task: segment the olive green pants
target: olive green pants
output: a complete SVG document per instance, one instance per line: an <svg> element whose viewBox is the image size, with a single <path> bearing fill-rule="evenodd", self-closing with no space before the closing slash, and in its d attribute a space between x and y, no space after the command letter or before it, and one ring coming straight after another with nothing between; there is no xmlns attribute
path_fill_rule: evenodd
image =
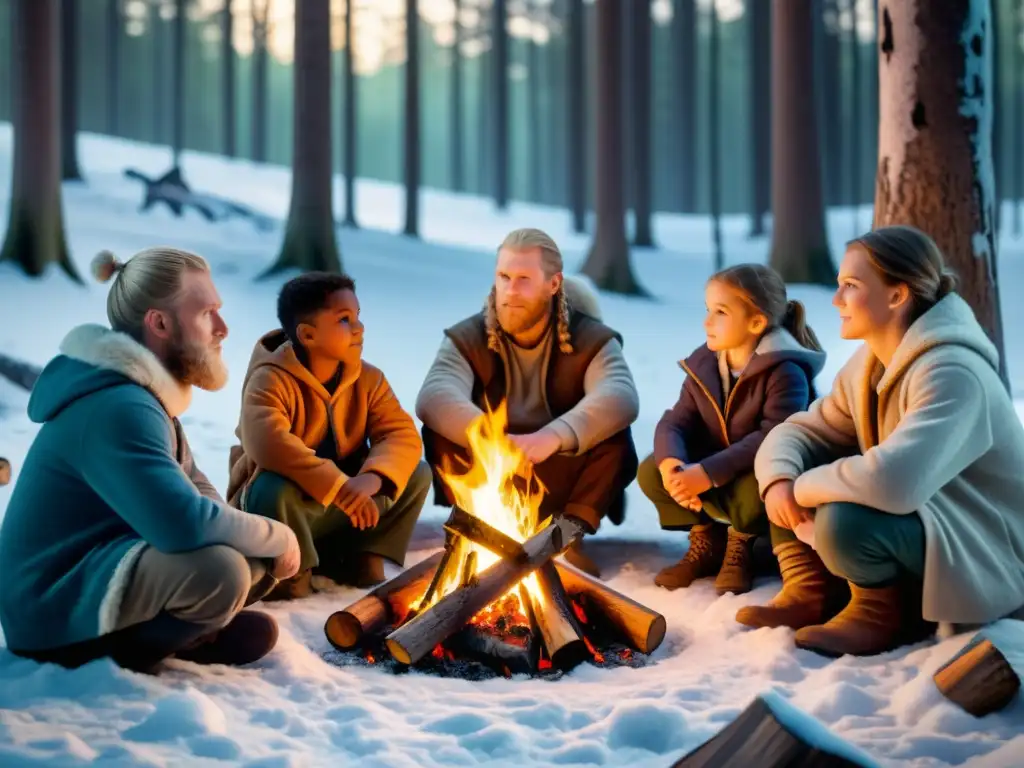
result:
<svg viewBox="0 0 1024 768"><path fill-rule="evenodd" d="M301 553L300 570L315 568L329 577L334 569L342 567L344 561L360 553L376 554L403 566L411 537L431 485L432 475L427 463L421 462L417 467L402 494L394 501L383 495L374 496L374 501L380 513L379 523L373 528L362 530L355 528L344 511L334 505L326 507L310 497L291 481L275 473L263 472L255 479L242 500L242 506L245 511L277 520L289 526L295 533Z"/></svg>
<svg viewBox="0 0 1024 768"><path fill-rule="evenodd" d="M747 473L720 487L713 487L699 497L703 504L703 510L698 512L682 506L675 501L664 487L654 456L650 455L641 464L638 471L638 482L646 496L652 501L657 510L662 528L668 530L688 530L694 525L715 521L731 525L737 532L761 535L770 533L773 547L783 542L795 540L795 534L770 523L753 473Z"/></svg>

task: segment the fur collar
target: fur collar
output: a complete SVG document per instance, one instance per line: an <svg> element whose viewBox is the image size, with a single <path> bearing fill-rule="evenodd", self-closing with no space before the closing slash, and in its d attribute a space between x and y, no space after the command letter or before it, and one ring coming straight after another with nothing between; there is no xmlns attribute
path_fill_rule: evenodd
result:
<svg viewBox="0 0 1024 768"><path fill-rule="evenodd" d="M118 332L97 324L85 324L71 330L60 344L60 352L69 357L94 366L118 372L150 391L158 398L170 416L175 419L187 410L192 398L192 387L175 380L155 355L147 348L124 333Z"/></svg>

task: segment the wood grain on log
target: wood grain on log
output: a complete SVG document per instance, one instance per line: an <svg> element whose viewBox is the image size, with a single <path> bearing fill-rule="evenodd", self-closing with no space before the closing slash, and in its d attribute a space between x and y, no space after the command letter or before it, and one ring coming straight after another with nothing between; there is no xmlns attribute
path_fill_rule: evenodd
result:
<svg viewBox="0 0 1024 768"><path fill-rule="evenodd" d="M937 686L944 696L974 716L981 717L1004 708L1013 701L1021 687L1021 681L1004 654L989 639L978 636L950 661L936 672L933 678Z"/></svg>
<svg viewBox="0 0 1024 768"><path fill-rule="evenodd" d="M505 559L509 559L519 562L525 562L526 556L522 544L479 518L457 507L453 507L450 517L444 526L445 530L452 534L461 536L476 544Z"/></svg>
<svg viewBox="0 0 1024 768"><path fill-rule="evenodd" d="M528 558L524 564L501 560L480 573L473 584L458 588L390 634L386 640L389 651L395 659L404 664L413 664L470 621L474 615L517 584L521 580L584 535L582 526L570 518L561 517L523 543Z"/></svg>
<svg viewBox="0 0 1024 768"><path fill-rule="evenodd" d="M396 607L410 604L421 595L441 563L443 551L438 551L370 592L343 610L333 613L326 621L324 631L330 643L340 650L348 650L357 646L364 637L382 631L393 619Z"/></svg>
<svg viewBox="0 0 1024 768"><path fill-rule="evenodd" d="M645 654L653 652L663 641L667 626L664 616L613 589L603 582L564 562L555 562L554 564L561 582L569 594L582 594L599 607L607 620L615 626L634 649Z"/></svg>
<svg viewBox="0 0 1024 768"><path fill-rule="evenodd" d="M534 573L543 596L539 599L526 590L535 623L553 667L569 670L589 657L589 652L583 639L582 632L574 614L564 587L553 562L549 561Z"/></svg>

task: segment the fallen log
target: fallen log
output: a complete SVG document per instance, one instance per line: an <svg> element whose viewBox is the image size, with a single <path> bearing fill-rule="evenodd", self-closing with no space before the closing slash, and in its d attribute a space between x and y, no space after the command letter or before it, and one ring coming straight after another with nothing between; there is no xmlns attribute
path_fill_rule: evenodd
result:
<svg viewBox="0 0 1024 768"><path fill-rule="evenodd" d="M555 561L554 566L566 592L572 595L584 595L588 601L598 606L606 619L620 632L631 647L642 653L649 654L659 647L665 636L667 625L664 616L613 589L605 583L564 562Z"/></svg>
<svg viewBox="0 0 1024 768"><path fill-rule="evenodd" d="M799 710L776 693L772 692L758 697L733 721L712 738L674 763L671 768L781 768L877 768L877 763L861 751L830 731L821 722Z"/></svg>
<svg viewBox="0 0 1024 768"><path fill-rule="evenodd" d="M524 563L526 556L522 544L479 518L457 507L453 507L450 517L444 526L445 530L454 535L460 536L486 549L502 558Z"/></svg>
<svg viewBox="0 0 1024 768"><path fill-rule="evenodd" d="M0 354L0 375L6 378L16 385L26 390L31 391L42 370L36 366L17 360L6 355Z"/></svg>
<svg viewBox="0 0 1024 768"><path fill-rule="evenodd" d="M527 588L522 590L527 594L534 620L552 666L565 670L571 669L589 657L589 653L567 595L554 564L550 560L535 572L535 576L540 588L541 598L536 597Z"/></svg>
<svg viewBox="0 0 1024 768"><path fill-rule="evenodd" d="M1024 673L1024 622L1008 619L996 623L978 633L963 649L933 675L933 679L940 691L945 697L977 718L1003 709L1014 700L1021 688L1021 678Z"/></svg>
<svg viewBox="0 0 1024 768"><path fill-rule="evenodd" d="M333 613L326 621L324 631L330 643L339 650L349 650L357 646L364 637L380 632L393 621L397 610L413 602L422 595L442 559L443 551L438 551L390 580L377 587L343 610Z"/></svg>
<svg viewBox="0 0 1024 768"><path fill-rule="evenodd" d="M404 664L414 664L467 623L481 610L513 587L524 577L558 554L583 535L583 526L573 519L562 517L533 536L522 544L528 558L522 564L503 559L483 571L471 584L458 588L390 634L386 640L388 650L395 659Z"/></svg>

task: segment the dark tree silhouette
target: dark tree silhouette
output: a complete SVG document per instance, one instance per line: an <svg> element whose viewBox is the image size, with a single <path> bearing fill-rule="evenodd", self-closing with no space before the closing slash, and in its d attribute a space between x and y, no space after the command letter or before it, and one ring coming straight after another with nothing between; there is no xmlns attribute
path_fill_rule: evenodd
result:
<svg viewBox="0 0 1024 768"><path fill-rule="evenodd" d="M527 76L527 101L526 118L530 165L529 182L530 196L533 202L542 202L544 198L546 175L544 168L542 129L541 100L542 89L547 80L541 70L541 53L539 45L532 34L526 42L527 50L526 72ZM530 0L525 9L531 21L539 23L541 10L534 1Z"/></svg>
<svg viewBox="0 0 1024 768"><path fill-rule="evenodd" d="M354 0L349 0L346 4L344 56L343 158L345 200L345 210L344 225L354 228L358 226L355 214L355 180L357 176L357 144L358 138L357 129L357 81L354 64Z"/></svg>
<svg viewBox="0 0 1024 768"><path fill-rule="evenodd" d="M119 129L120 59L122 25L121 0L107 0L106 29L107 38L106 43L107 88L106 93L106 127L109 135L118 135Z"/></svg>
<svg viewBox="0 0 1024 768"><path fill-rule="evenodd" d="M818 133L813 98L813 26L814 0L772 0L772 201L773 221L770 263L788 283L814 283L831 285L835 277L826 235L825 212L822 196Z"/></svg>
<svg viewBox="0 0 1024 768"><path fill-rule="evenodd" d="M826 0L814 3L814 26L819 38L816 42L822 58L818 86L821 90L822 130L822 139L824 154L824 193L826 206L842 204L845 191L843 180L843 143L841 55L841 38L838 25L839 0Z"/></svg>
<svg viewBox="0 0 1024 768"><path fill-rule="evenodd" d="M978 319L999 350L1001 374L1006 381L1003 332L997 279L992 141L993 93L985 56L990 53L994 38L989 0L945 0L925 13L912 14L899 0L882 0L879 4L880 54L880 137L875 199L875 228L897 223L915 226L932 236L961 280L959 292L972 307Z"/></svg>
<svg viewBox="0 0 1024 768"><path fill-rule="evenodd" d="M421 170L420 151L420 95L419 52L419 16L417 0L406 0L406 61L405 74L404 169L406 200L406 212L404 234L417 238L419 230L419 191Z"/></svg>
<svg viewBox="0 0 1024 768"><path fill-rule="evenodd" d="M857 0L848 0L848 9L851 22L849 33L851 51L850 80L851 124L856 126L862 113L861 84L861 49L856 24L856 14ZM859 228L859 213L858 208L862 200L862 182L860 145L861 141L861 131L854 128L849 138L850 202L852 208L855 237Z"/></svg>
<svg viewBox="0 0 1024 768"><path fill-rule="evenodd" d="M172 57L173 80L172 113L172 137L173 167L181 168L181 154L184 148L186 94L185 79L186 36L187 22L187 0L176 0L173 30Z"/></svg>
<svg viewBox="0 0 1024 768"><path fill-rule="evenodd" d="M509 165L509 97L508 74L509 56L508 13L506 0L494 0L493 7L494 20L492 30L492 67L494 102L494 155L495 173L494 182L496 206L502 210L507 208L509 197L508 169Z"/></svg>
<svg viewBox="0 0 1024 768"><path fill-rule="evenodd" d="M78 84L77 80L78 32L79 25L77 0L62 0L61 39L61 118L62 180L81 180L82 176L78 161L77 148L78 114L77 104Z"/></svg>
<svg viewBox="0 0 1024 768"><path fill-rule="evenodd" d="M581 271L593 280L598 288L626 294L645 294L633 273L625 228L624 173L622 154L622 81L620 76L623 14L626 8L616 0L596 0L596 25L595 46L602 54L597 57L596 78L596 154L595 171L596 229L593 243Z"/></svg>
<svg viewBox="0 0 1024 768"><path fill-rule="evenodd" d="M463 92L463 60L462 53L463 27L461 22L462 8L462 0L454 0L454 37L451 50L450 115L450 147L451 181L452 189L457 192L465 191L463 116L464 105Z"/></svg>
<svg viewBox="0 0 1024 768"><path fill-rule="evenodd" d="M268 57L267 42L270 31L271 0L250 0L253 43L252 62L252 74L251 158L257 162L265 162L267 158L267 112L268 82Z"/></svg>
<svg viewBox="0 0 1024 768"><path fill-rule="evenodd" d="M13 261L29 276L41 276L50 264L56 264L76 282L81 282L69 256L64 230L61 190L61 127L60 0L15 0L11 4L14 87L13 122L14 151L11 196L8 224L0 256L0 261Z"/></svg>
<svg viewBox="0 0 1024 768"><path fill-rule="evenodd" d="M710 3L708 11L710 17L709 48L709 94L708 127L709 134L708 165L709 202L715 263L715 271L721 270L724 265L724 257L721 227L721 185L720 128L721 69L720 48L721 24L715 3Z"/></svg>
<svg viewBox="0 0 1024 768"><path fill-rule="evenodd" d="M165 54L166 36L165 23L161 13L161 5L160 0L154 0L150 8L152 47L152 89L154 104L152 115L152 132L153 142L162 143L167 133L165 123L166 93Z"/></svg>
<svg viewBox="0 0 1024 768"><path fill-rule="evenodd" d="M629 5L633 15L630 27L632 35L630 50L632 57L632 113L633 177L634 184L633 207L635 225L634 234L634 244L638 246L654 246L654 240L651 225L652 206L651 105L651 0L633 0Z"/></svg>
<svg viewBox="0 0 1024 768"><path fill-rule="evenodd" d="M672 24L675 58L674 64L678 86L675 118L678 128L678 150L679 164L676 170L679 182L680 207L685 212L695 212L697 207L697 180L698 176L697 161L697 21L696 0L675 0Z"/></svg>
<svg viewBox="0 0 1024 768"><path fill-rule="evenodd" d="M235 157L237 153L236 128L236 112L235 51L233 43L233 0L224 0L224 6L221 12L221 64L223 108L223 153L229 157Z"/></svg>
<svg viewBox="0 0 1024 768"><path fill-rule="evenodd" d="M771 203L770 159L771 145L771 4L763 1L751 3L748 7L751 15L748 24L750 50L748 83L751 115L750 127L751 133L751 238L765 234L765 216L769 212Z"/></svg>
<svg viewBox="0 0 1024 768"><path fill-rule="evenodd" d="M332 178L330 7L330 0L304 0L295 5L293 149L291 203L281 252L276 262L265 274L270 275L290 268L341 272L341 262L333 219Z"/></svg>
<svg viewBox="0 0 1024 768"><path fill-rule="evenodd" d="M1022 82L1022 71L1024 71L1024 47L1019 43L1013 47L1012 74L1012 116L1014 147L1013 155L1015 162L1012 170L1013 186L1013 231L1015 235L1020 235L1022 227L1022 214L1021 198L1024 193L1024 82ZM1014 40L1021 41L1024 36L1024 3L1015 8L1013 20Z"/></svg>
<svg viewBox="0 0 1024 768"><path fill-rule="evenodd" d="M585 69L585 21L583 0L569 0L568 20L567 63L568 117L566 123L568 131L567 143L569 204L572 214L574 232L581 233L585 231L587 202L586 191L586 93L584 73Z"/></svg>

